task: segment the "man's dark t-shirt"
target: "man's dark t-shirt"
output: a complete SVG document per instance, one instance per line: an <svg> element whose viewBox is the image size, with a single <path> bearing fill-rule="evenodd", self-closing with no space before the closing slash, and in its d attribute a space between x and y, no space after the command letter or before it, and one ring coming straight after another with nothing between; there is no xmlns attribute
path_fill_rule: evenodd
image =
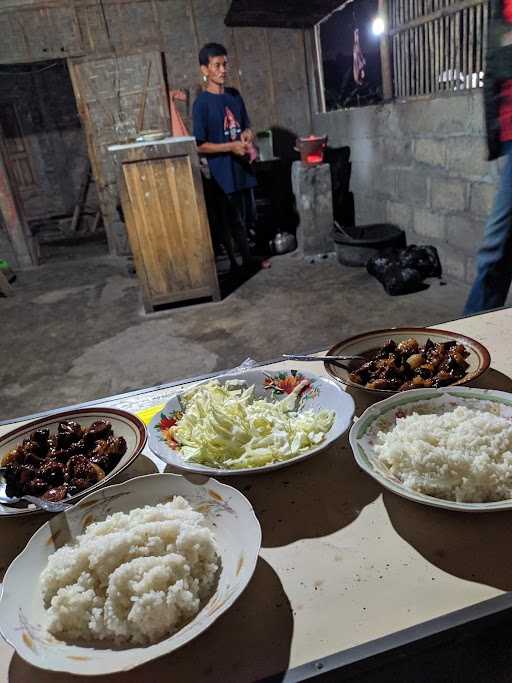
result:
<svg viewBox="0 0 512 683"><path fill-rule="evenodd" d="M205 91L200 94L194 103L193 110L193 133L199 146L205 142L219 144L239 140L242 131L250 127L249 118L242 98L235 88L226 88L223 94L215 94ZM207 156L210 171L212 176L226 194L255 187L256 181L254 176L246 159L230 153L220 153Z"/></svg>

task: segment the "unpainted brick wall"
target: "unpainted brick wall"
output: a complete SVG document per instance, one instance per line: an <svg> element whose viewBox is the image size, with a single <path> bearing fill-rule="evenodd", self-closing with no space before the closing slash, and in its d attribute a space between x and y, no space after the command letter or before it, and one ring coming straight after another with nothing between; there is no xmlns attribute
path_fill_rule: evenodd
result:
<svg viewBox="0 0 512 683"><path fill-rule="evenodd" d="M445 274L466 282L473 282L475 255L482 236L486 217L491 208L498 177L498 164L486 162L482 93L475 92L432 99L400 101L390 104L329 112L314 116L315 132L329 135L330 146L350 146L352 167L350 189L354 193L357 224L388 221L406 229L408 243L429 243L438 247Z"/></svg>

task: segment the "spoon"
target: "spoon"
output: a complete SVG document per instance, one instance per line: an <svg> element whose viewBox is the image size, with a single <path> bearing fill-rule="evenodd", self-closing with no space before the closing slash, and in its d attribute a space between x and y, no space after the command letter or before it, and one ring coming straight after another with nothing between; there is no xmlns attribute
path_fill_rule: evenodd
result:
<svg viewBox="0 0 512 683"><path fill-rule="evenodd" d="M14 505L22 501L26 501L34 505L38 508L47 512L60 512L72 507L71 504L60 501L49 501L36 497L28 495L18 497L14 497L0 496L0 504L9 505Z"/></svg>
<svg viewBox="0 0 512 683"><path fill-rule="evenodd" d="M286 354L282 354L284 358L288 360L309 361L345 361L356 360L367 361L368 359L362 356L353 355L349 356L344 356L328 355L322 356L306 355Z"/></svg>
<svg viewBox="0 0 512 683"><path fill-rule="evenodd" d="M64 501L50 501L30 495L26 495L18 497L9 497L5 495L0 495L0 504L9 505L14 505L22 501L26 501L34 505L38 508L47 512L61 512L72 506ZM6 469L5 467L0 467L0 479L2 479Z"/></svg>

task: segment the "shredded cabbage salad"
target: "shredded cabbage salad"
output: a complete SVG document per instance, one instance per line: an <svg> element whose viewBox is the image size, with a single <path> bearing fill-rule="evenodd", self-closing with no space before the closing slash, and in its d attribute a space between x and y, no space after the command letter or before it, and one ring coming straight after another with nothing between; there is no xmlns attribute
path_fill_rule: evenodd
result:
<svg viewBox="0 0 512 683"><path fill-rule="evenodd" d="M255 386L240 380L231 380L221 383L217 380L213 380L183 394L180 399L185 412L180 420L167 431L177 444L181 456L184 460L208 466L230 469L255 468L275 462L287 460L305 452L321 443L333 424L335 415L332 410L321 410L317 412L306 410L298 412L297 405L304 383L300 383L292 392L280 401L269 401L255 397Z"/></svg>

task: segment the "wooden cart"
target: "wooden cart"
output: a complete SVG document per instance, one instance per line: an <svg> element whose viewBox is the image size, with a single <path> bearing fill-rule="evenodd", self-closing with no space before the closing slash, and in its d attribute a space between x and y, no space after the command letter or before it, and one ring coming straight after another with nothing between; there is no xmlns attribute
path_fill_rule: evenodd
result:
<svg viewBox="0 0 512 683"><path fill-rule="evenodd" d="M145 311L150 312L160 305L210 297L215 301L220 298L214 255L204 198L195 139L191 137L168 137L158 141L114 145L107 148L116 155L121 167L120 180L121 200L137 273L142 286Z"/></svg>

